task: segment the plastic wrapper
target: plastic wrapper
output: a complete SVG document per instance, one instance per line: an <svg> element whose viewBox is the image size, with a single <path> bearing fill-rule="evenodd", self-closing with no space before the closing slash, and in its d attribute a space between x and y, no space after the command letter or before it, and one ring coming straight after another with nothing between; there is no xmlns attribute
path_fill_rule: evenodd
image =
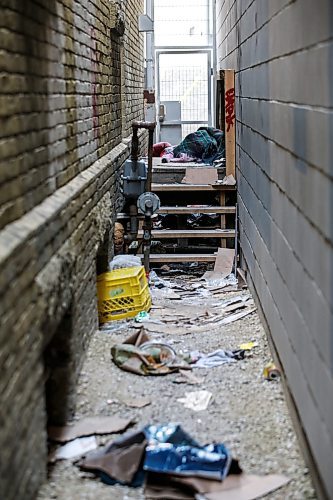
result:
<svg viewBox="0 0 333 500"><path fill-rule="evenodd" d="M229 471L232 459L230 454L226 447L221 443L202 446L198 445L189 435L184 432L180 426L173 424L169 424L164 426L150 426L145 429L145 433L149 443L146 449L143 470L157 473L174 474L200 477L208 479L223 480L227 475Z"/></svg>
<svg viewBox="0 0 333 500"><path fill-rule="evenodd" d="M212 278L205 278L206 281L208 286L221 286L221 288L232 285L237 285L238 281L234 274L231 274L225 278L218 278L220 277Z"/></svg>
<svg viewBox="0 0 333 500"><path fill-rule="evenodd" d="M149 274L149 285L153 286L157 288L161 288L168 287L168 286L167 282L160 278L155 271L151 270Z"/></svg>
<svg viewBox="0 0 333 500"><path fill-rule="evenodd" d="M180 445L199 446L199 445L190 435L185 432L179 424L171 423L161 425L155 425L147 426L144 430L147 439L149 444L168 443Z"/></svg>

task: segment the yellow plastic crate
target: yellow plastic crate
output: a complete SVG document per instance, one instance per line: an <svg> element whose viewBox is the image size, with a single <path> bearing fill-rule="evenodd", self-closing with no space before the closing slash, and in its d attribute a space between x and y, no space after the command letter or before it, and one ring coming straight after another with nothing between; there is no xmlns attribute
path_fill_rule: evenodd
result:
<svg viewBox="0 0 333 500"><path fill-rule="evenodd" d="M116 270L99 276L97 280L98 304L99 317L100 323L133 317L140 311L149 311L151 304L151 297L144 269L143 267L129 268Z"/></svg>
<svg viewBox="0 0 333 500"><path fill-rule="evenodd" d="M97 277L98 298L103 300L123 297L128 296L139 295L147 284L147 280L143 266L134 267L119 269L104 273Z"/></svg>

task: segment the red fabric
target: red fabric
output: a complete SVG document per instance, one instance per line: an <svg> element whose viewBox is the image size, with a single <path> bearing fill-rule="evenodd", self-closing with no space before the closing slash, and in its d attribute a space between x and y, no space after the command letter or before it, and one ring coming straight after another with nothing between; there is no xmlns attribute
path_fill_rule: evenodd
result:
<svg viewBox="0 0 333 500"><path fill-rule="evenodd" d="M165 149L166 148L171 146L171 144L167 142L161 142L153 145L153 157L161 157Z"/></svg>

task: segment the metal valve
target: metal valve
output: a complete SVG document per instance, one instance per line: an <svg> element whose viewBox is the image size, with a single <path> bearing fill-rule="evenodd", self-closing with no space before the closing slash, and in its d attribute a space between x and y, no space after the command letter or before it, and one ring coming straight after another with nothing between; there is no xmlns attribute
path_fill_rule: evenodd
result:
<svg viewBox="0 0 333 500"><path fill-rule="evenodd" d="M151 216L155 213L157 212L160 207L160 200L158 196L154 193L150 192L144 192L144 193L140 195L137 201L138 212L146 216Z"/></svg>

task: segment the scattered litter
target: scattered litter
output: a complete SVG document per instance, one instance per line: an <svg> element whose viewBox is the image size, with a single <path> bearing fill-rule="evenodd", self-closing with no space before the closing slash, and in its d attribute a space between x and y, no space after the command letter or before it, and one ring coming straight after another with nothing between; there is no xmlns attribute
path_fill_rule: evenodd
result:
<svg viewBox="0 0 333 500"><path fill-rule="evenodd" d="M267 380L275 380L281 377L281 373L280 371L273 362L271 362L266 365L265 366L263 372L264 378Z"/></svg>
<svg viewBox="0 0 333 500"><path fill-rule="evenodd" d="M111 349L112 358L115 364L120 368L126 371L140 375L165 375L182 369L191 368L184 360L178 358L174 350L166 344L151 342L143 327L139 331L135 333L121 344L114 345Z"/></svg>
<svg viewBox="0 0 333 500"><path fill-rule="evenodd" d="M223 308L227 308L229 306L239 302L246 302L250 300L251 300L251 296L248 294L244 295L238 295L227 300L223 301L222 306Z"/></svg>
<svg viewBox="0 0 333 500"><path fill-rule="evenodd" d="M100 449L90 453L76 464L83 470L92 471L99 475L104 483L111 484L119 483L134 486L141 486L144 482L164 485L164 478L168 482L175 477L187 478L189 476L197 478L202 478L209 482L213 481L220 483L233 470L240 471L237 461L233 460L227 448L221 443L217 443L201 446L177 424L170 423L163 425L154 425L148 426L141 430L120 438Z"/></svg>
<svg viewBox="0 0 333 500"><path fill-rule="evenodd" d="M151 291L153 298L157 300L164 299L176 300L180 300L181 296L173 291L172 289L168 288L161 288L163 289L156 288L152 288Z"/></svg>
<svg viewBox="0 0 333 500"><path fill-rule="evenodd" d="M222 289L229 286L237 286L237 280L234 274L229 274L226 278L222 278L220 274L216 275L213 271L207 271L203 276L202 278L206 281L208 289L211 289L212 286L216 292L218 289Z"/></svg>
<svg viewBox="0 0 333 500"><path fill-rule="evenodd" d="M249 342L240 344L238 347L242 350L251 350L259 345L257 344L259 343L252 341Z"/></svg>
<svg viewBox="0 0 333 500"><path fill-rule="evenodd" d="M243 300L235 302L229 305L224 308L224 312L227 313L233 312L237 310L246 308L247 306L251 305L253 306L254 304L252 299L247 299L249 300Z"/></svg>
<svg viewBox="0 0 333 500"><path fill-rule="evenodd" d="M56 449L49 454L48 458L48 462L52 463L58 460L69 459L78 457L82 456L88 452L97 448L98 444L95 436L88 437L78 438Z"/></svg>
<svg viewBox="0 0 333 500"><path fill-rule="evenodd" d="M184 370L179 370L181 377L177 378L173 382L177 384L186 384L195 385L200 384L202 383L204 379L195 375L194 375L192 371Z"/></svg>
<svg viewBox="0 0 333 500"><path fill-rule="evenodd" d="M212 398L212 393L205 390L195 391L187 393L184 398L177 399L177 401L183 403L185 407L197 412L197 411L201 411L206 410Z"/></svg>
<svg viewBox="0 0 333 500"><path fill-rule="evenodd" d="M136 487L145 485L145 498L164 500L171 497L176 500L193 499L203 494L205 499L214 500L253 500L272 492L288 483L290 479L283 475L274 475L260 476L243 474L237 460L233 459L229 451L223 443L213 443L202 446L188 434L177 424L169 423L164 425L150 425L141 430L128 434L97 450L91 452L76 463L81 470L93 472L100 477L103 482L110 485L118 483Z"/></svg>
<svg viewBox="0 0 333 500"><path fill-rule="evenodd" d="M254 307L238 313L232 314L228 316L221 321L221 324L229 324L233 322L243 318L248 315L251 314L255 311L256 311L256 307Z"/></svg>
<svg viewBox="0 0 333 500"><path fill-rule="evenodd" d="M244 359L245 350L227 351L220 349L213 352L206 354L196 351L191 352L190 356L193 368L210 368L237 361L237 360Z"/></svg>
<svg viewBox="0 0 333 500"><path fill-rule="evenodd" d="M131 419L126 419L115 416L105 417L98 416L94 417L89 417L79 421L63 426L48 426L48 436L51 441L62 442L67 442L83 436L110 434L122 432L126 430L130 425L135 422Z"/></svg>
<svg viewBox="0 0 333 500"><path fill-rule="evenodd" d="M122 398L122 402L127 406L134 408L142 408L151 404L151 400L147 397L135 397L131 398L129 397L127 398Z"/></svg>
<svg viewBox="0 0 333 500"><path fill-rule="evenodd" d="M144 311L140 311L135 317L135 321L141 323L150 319L150 316L148 312Z"/></svg>

